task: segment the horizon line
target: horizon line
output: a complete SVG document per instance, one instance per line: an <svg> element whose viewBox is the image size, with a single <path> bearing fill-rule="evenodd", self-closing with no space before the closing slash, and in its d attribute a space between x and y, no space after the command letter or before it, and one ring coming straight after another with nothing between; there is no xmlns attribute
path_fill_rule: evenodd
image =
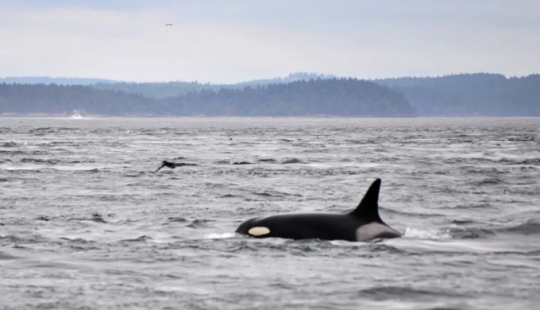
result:
<svg viewBox="0 0 540 310"><path fill-rule="evenodd" d="M293 72L286 76L280 76L265 78L257 78L245 80L238 82L224 83L207 81L203 82L196 80L166 80L144 81L124 80L93 77L67 76L53 76L39 75L33 76L29 75L23 76L8 76L0 77L0 81L12 79L41 79L60 80L64 79L69 80L95 80L97 84L98 82L113 83L149 84L153 83L157 84L162 83L192 83L218 85L234 85L260 81L285 79L290 78L297 74L302 74L315 75L324 79L347 79L349 78L361 80L372 81L393 79L416 78L420 79L425 78L440 78L463 75L478 75L482 74L491 75L499 75L503 76L507 79L518 78L522 78L540 74L540 73L531 73L524 75L507 75L502 73L484 72L472 72L450 73L439 75L409 76L399 76L379 78L365 78L349 76L339 76L331 74L321 74L313 72Z"/></svg>

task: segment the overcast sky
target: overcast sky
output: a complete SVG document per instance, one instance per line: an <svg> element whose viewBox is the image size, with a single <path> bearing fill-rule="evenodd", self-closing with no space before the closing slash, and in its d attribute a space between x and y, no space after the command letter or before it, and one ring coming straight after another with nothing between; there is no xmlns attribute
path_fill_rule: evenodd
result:
<svg viewBox="0 0 540 310"><path fill-rule="evenodd" d="M94 0L90 1L68 0L0 0L0 77L40 76L101 78L134 81L189 81L231 83L254 79L280 77L295 72L310 72L365 79L408 76L437 76L446 74L483 72L500 73L510 76L522 76L540 72L540 0L315 0L146 0Z"/></svg>

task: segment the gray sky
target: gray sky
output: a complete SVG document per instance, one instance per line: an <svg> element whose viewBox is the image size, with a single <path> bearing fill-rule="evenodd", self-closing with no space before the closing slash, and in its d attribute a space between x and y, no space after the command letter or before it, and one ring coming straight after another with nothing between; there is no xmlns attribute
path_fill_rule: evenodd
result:
<svg viewBox="0 0 540 310"><path fill-rule="evenodd" d="M94 0L90 1L68 0L1 0L0 5L0 77L17 76L87 77L134 81L189 81L231 83L254 79L285 76L293 72L312 72L346 77L375 78L410 76L434 76L457 73L489 72L515 76L522 76L540 72L540 0L310 0L175 0Z"/></svg>

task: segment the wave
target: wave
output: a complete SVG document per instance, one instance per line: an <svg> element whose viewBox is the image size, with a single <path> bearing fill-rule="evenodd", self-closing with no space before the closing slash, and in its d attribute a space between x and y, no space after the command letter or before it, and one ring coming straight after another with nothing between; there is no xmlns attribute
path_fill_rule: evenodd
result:
<svg viewBox="0 0 540 310"><path fill-rule="evenodd" d="M214 164L221 165L251 165L256 163L267 164L278 164L276 163L285 164L293 164L304 163L304 162L297 158L287 158L279 162L275 159L271 158L265 158L261 159L255 159L254 161L242 160L218 160L214 161Z"/></svg>
<svg viewBox="0 0 540 310"><path fill-rule="evenodd" d="M243 196L230 194L226 194L219 196L219 198L243 198Z"/></svg>
<svg viewBox="0 0 540 310"><path fill-rule="evenodd" d="M68 160L54 159L50 159L32 158L24 157L19 160L19 162L27 164L31 164L52 165L57 165L61 164L68 165L73 165L82 164L95 163L95 160Z"/></svg>
<svg viewBox="0 0 540 310"><path fill-rule="evenodd" d="M422 229L411 227L407 227L402 237L408 238L419 239L431 239L429 240L436 239L434 240L441 239L452 239L453 237L448 229Z"/></svg>
<svg viewBox="0 0 540 310"><path fill-rule="evenodd" d="M188 220L182 217L169 217L167 220L170 222L187 222Z"/></svg>
<svg viewBox="0 0 540 310"><path fill-rule="evenodd" d="M95 241L85 239L80 237L74 238L64 237L59 238L62 240L65 240L71 243L85 244L90 243L95 243Z"/></svg>
<svg viewBox="0 0 540 310"><path fill-rule="evenodd" d="M57 129L53 127L41 127L37 128L29 130L29 133L33 134L37 133L42 134L55 132Z"/></svg>
<svg viewBox="0 0 540 310"><path fill-rule="evenodd" d="M226 245L224 249L222 249L223 251L231 253L246 252L246 251L251 252L260 252L263 247L259 244L255 242L249 242L252 240L242 240L239 242L234 242L236 243L230 245ZM242 237L238 237L242 239L247 239L247 237L240 236ZM236 238L236 233L235 236Z"/></svg>
<svg viewBox="0 0 540 310"><path fill-rule="evenodd" d="M273 163L271 164L277 163L277 160L270 158L266 158L268 159L258 159L257 162L262 163Z"/></svg>
<svg viewBox="0 0 540 310"><path fill-rule="evenodd" d="M196 219L191 222L191 223L187 225L187 227L196 229L199 228L203 228L208 227L208 224L206 224L212 220L198 219Z"/></svg>
<svg viewBox="0 0 540 310"><path fill-rule="evenodd" d="M152 238L151 237L146 235L143 235L136 238L130 239L124 239L119 241L122 242L143 242L154 239Z"/></svg>
<svg viewBox="0 0 540 310"><path fill-rule="evenodd" d="M12 147L16 147L20 146L15 142L11 141L10 142L6 142L0 145L1 147L5 147L7 148Z"/></svg>
<svg viewBox="0 0 540 310"><path fill-rule="evenodd" d="M506 137L505 141L516 142L529 142L537 140L535 139L537 138L533 135L517 135L513 136L510 136Z"/></svg>
<svg viewBox="0 0 540 310"><path fill-rule="evenodd" d="M508 227L500 228L471 227L457 226L449 228L446 230L449 236L454 239L479 239L488 238L494 236L498 234L508 234L531 235L540 235L540 223L533 220L528 221L528 222ZM469 225L474 223L470 221L461 222L453 221L453 223L460 225Z"/></svg>
<svg viewBox="0 0 540 310"><path fill-rule="evenodd" d="M422 212L424 213L416 213L412 212L400 211L395 209L391 209L379 206L379 210L386 214L391 215L389 214L396 215L418 218L436 218L445 217L445 215L444 214L432 213Z"/></svg>
<svg viewBox="0 0 540 310"><path fill-rule="evenodd" d="M449 209L459 209L463 210L474 209L490 209L494 207L491 204L487 203L481 203L479 204L469 204L457 205L454 207L449 207Z"/></svg>
<svg viewBox="0 0 540 310"><path fill-rule="evenodd" d="M18 259L19 257L11 255L7 253L5 253L1 251L0 252L0 261L3 260L9 260Z"/></svg>
<svg viewBox="0 0 540 310"><path fill-rule="evenodd" d="M352 242L341 240L327 241L329 240L311 239L297 240L277 238L254 239L246 236L235 233L222 233L220 234L212 234L206 235L206 239L230 239L233 243L224 244L225 251L230 252L241 252L245 251L254 252L268 251L277 252L281 252L296 256L307 256L311 253L317 253L318 256L325 256L334 258L337 256L351 256L351 249L355 249L354 254L355 257L363 256L372 257L373 253L399 254L407 252L388 244L383 240L379 240L372 242Z"/></svg>
<svg viewBox="0 0 540 310"><path fill-rule="evenodd" d="M459 168L464 171L464 173L470 174L491 175L500 174L504 174L505 172L501 170L494 167L471 166L470 166L466 166Z"/></svg>
<svg viewBox="0 0 540 310"><path fill-rule="evenodd" d="M409 252L393 246L383 242L385 241L380 239L378 240L366 243L359 243L363 246L367 247L370 253L377 252L377 253L394 254L405 254Z"/></svg>
<svg viewBox="0 0 540 310"><path fill-rule="evenodd" d="M232 233L228 232L229 233L214 233L208 234L203 237L206 239L230 239L236 237L236 233Z"/></svg>
<svg viewBox="0 0 540 310"><path fill-rule="evenodd" d="M107 222L100 213L94 213L89 217L74 218L70 218L67 220L74 221L90 221L98 223L106 224Z"/></svg>
<svg viewBox="0 0 540 310"><path fill-rule="evenodd" d="M401 299L411 299L415 301L426 299L430 299L433 297L455 297L462 296L453 292L447 292L439 290L423 288L417 288L401 286L376 286L370 288L364 289L359 291L359 296L363 298L368 298L376 300L381 300L394 299L397 295Z"/></svg>
<svg viewBox="0 0 540 310"><path fill-rule="evenodd" d="M496 233L492 230L484 228L472 227L454 227L449 229L448 228L448 232L451 237L455 239L481 239L493 236Z"/></svg>
<svg viewBox="0 0 540 310"><path fill-rule="evenodd" d="M23 155L40 156L45 155L49 155L49 152L45 151L37 150L24 150L18 149L16 150L0 150L0 154L4 154L8 156Z"/></svg>
<svg viewBox="0 0 540 310"><path fill-rule="evenodd" d="M62 127L40 127L38 128L31 129L27 132L29 133L38 136L40 136L53 133L70 132L81 132L80 128Z"/></svg>
<svg viewBox="0 0 540 310"><path fill-rule="evenodd" d="M512 165L531 165L536 166L540 165L540 158L535 158L521 159L523 158L515 159L504 158L500 160L499 159L499 163L504 163Z"/></svg>
<svg viewBox="0 0 540 310"><path fill-rule="evenodd" d="M268 190L268 191L257 192L253 192L252 194L258 196L269 197L276 197L280 198L287 197L302 197L302 195L300 194L293 194L284 192L272 191Z"/></svg>
<svg viewBox="0 0 540 310"><path fill-rule="evenodd" d="M230 161L224 160L217 160L219 161L215 161L214 164L222 165L225 164L230 164Z"/></svg>
<svg viewBox="0 0 540 310"><path fill-rule="evenodd" d="M23 158L19 161L22 163L31 163L40 164L55 165L59 163L60 163L60 161L55 159L41 159L27 158Z"/></svg>
<svg viewBox="0 0 540 310"><path fill-rule="evenodd" d="M540 234L540 223L535 221L536 220L530 220L525 223L514 226L496 230L499 232L508 233L527 235L535 235Z"/></svg>
<svg viewBox="0 0 540 310"><path fill-rule="evenodd" d="M281 164L300 164L304 163L303 161L297 158L288 158L290 159L286 159L281 162Z"/></svg>
<svg viewBox="0 0 540 310"><path fill-rule="evenodd" d="M504 184L509 184L509 183L499 178L493 178L489 177L491 178L485 178L481 180L470 182L467 184L474 186L486 186Z"/></svg>
<svg viewBox="0 0 540 310"><path fill-rule="evenodd" d="M310 253L319 252L327 248L342 248L342 246L338 244L332 244L332 242L328 241L314 239L298 240L283 239L279 238L255 239L239 235L235 233L233 237L237 237L239 241L227 246L226 252L243 252L247 251L252 252L259 252L267 250L274 252L281 252L296 256L306 256ZM336 255L334 253L330 255Z"/></svg>
<svg viewBox="0 0 540 310"><path fill-rule="evenodd" d="M51 241L47 239L40 235L25 235L21 236L15 235L6 235L4 236L0 236L0 247L5 245L5 243L11 244L11 245L15 244L14 248L24 248L24 246L22 245L31 244L35 244L47 242Z"/></svg>

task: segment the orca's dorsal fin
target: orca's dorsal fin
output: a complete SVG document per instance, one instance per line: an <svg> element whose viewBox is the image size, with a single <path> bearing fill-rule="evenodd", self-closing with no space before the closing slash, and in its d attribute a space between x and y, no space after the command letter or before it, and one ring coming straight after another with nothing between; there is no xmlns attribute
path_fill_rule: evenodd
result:
<svg viewBox="0 0 540 310"><path fill-rule="evenodd" d="M357 207L350 214L361 220L371 222L371 221L382 222L379 215L378 208L378 204L379 192L381 184L381 179L376 179L371 185L367 191L363 198Z"/></svg>

